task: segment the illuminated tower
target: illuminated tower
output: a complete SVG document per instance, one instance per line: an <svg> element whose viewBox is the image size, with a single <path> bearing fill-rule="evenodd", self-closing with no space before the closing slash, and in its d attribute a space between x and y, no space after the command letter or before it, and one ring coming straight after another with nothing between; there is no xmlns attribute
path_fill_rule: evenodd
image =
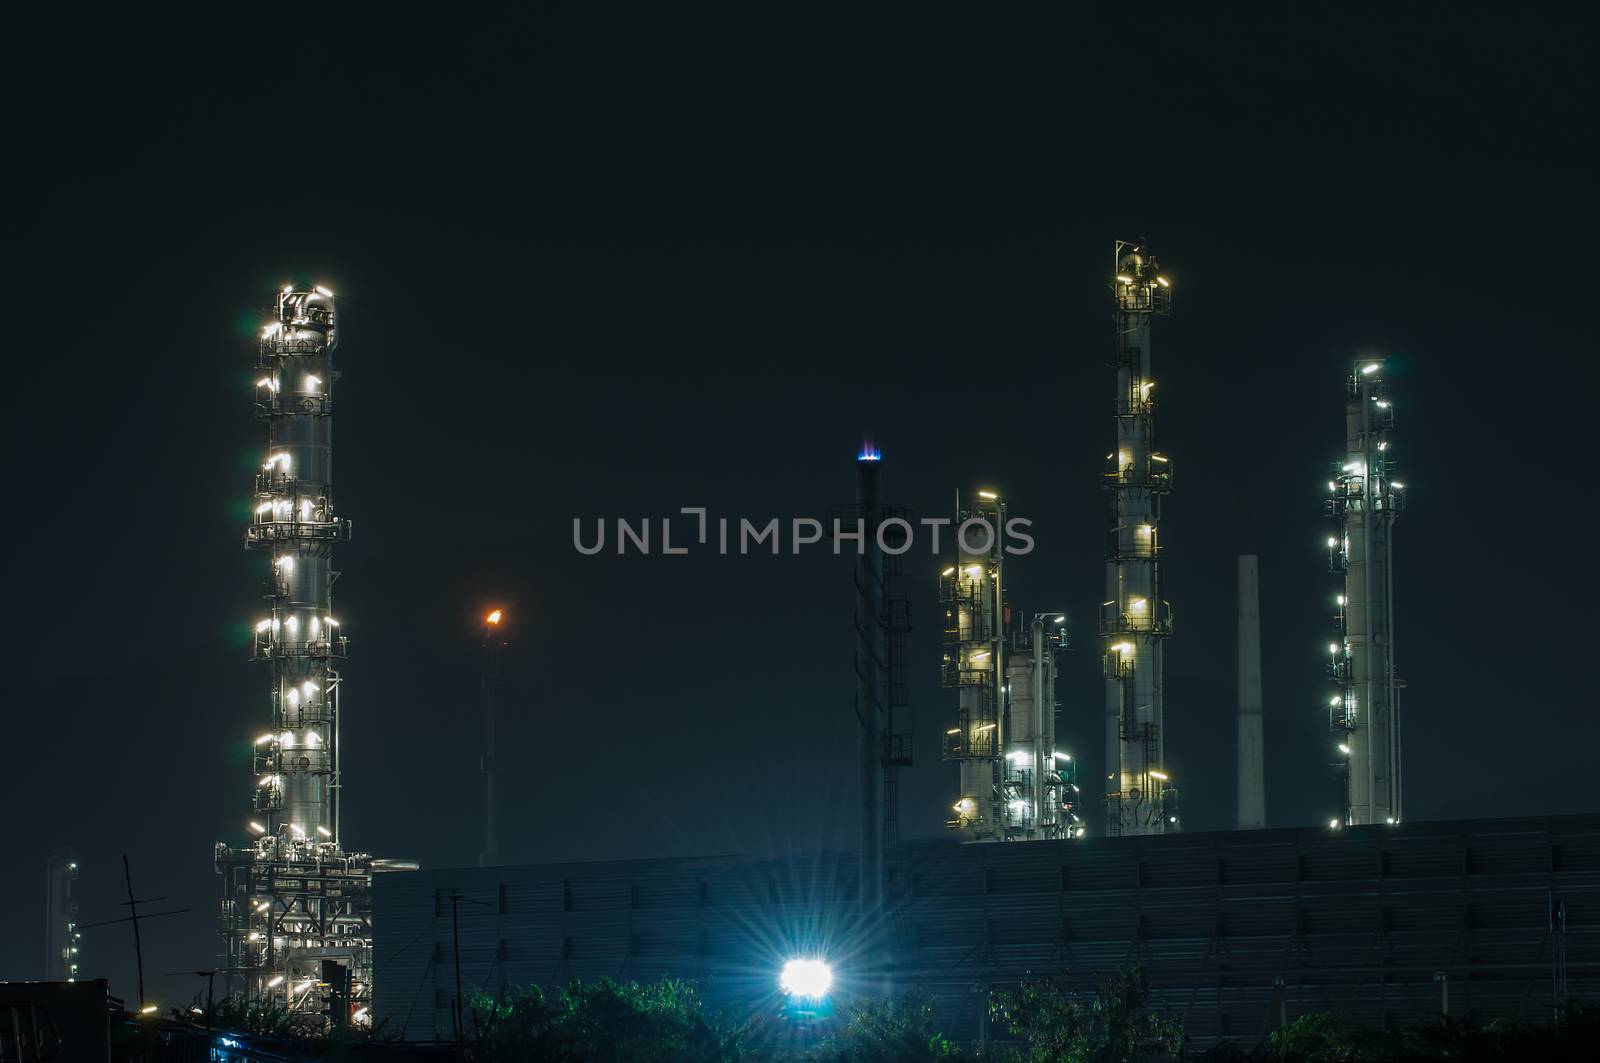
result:
<svg viewBox="0 0 1600 1063"><path fill-rule="evenodd" d="M1005 804L1001 801L1004 685L1004 590L1002 576L1005 505L993 491L979 491L975 502L963 507L958 495L953 562L939 574L939 599L944 621L941 684L957 691L958 709L955 725L946 731L943 744L944 759L960 764L959 794L946 825L961 832L965 840L1003 840Z"/></svg>
<svg viewBox="0 0 1600 1063"><path fill-rule="evenodd" d="M1357 825L1400 821L1402 790L1400 690L1404 686L1396 671L1393 575L1393 524L1404 507L1404 484L1395 481L1389 432L1393 425L1393 409L1382 375L1382 361L1358 361L1346 385L1346 443L1344 460L1336 463L1327 508L1335 526L1327 542L1330 570L1343 578L1342 592L1335 598L1335 638L1329 645L1329 674L1338 689L1330 698L1330 725L1340 754L1343 806L1333 824Z"/></svg>
<svg viewBox="0 0 1600 1063"><path fill-rule="evenodd" d="M1150 346L1151 320L1170 311L1170 284L1143 246L1117 241L1111 287L1115 303L1116 447L1109 455L1104 485L1110 496L1110 516L1106 544L1106 595L1098 627L1107 647L1103 661L1106 686L1107 833L1112 835L1159 833L1177 826L1176 792L1165 769L1163 724L1162 645L1172 630L1170 607L1161 594L1160 501L1172 486L1172 463L1155 449Z"/></svg>
<svg viewBox="0 0 1600 1063"><path fill-rule="evenodd" d="M50 853L46 863L45 886L45 960L44 979L48 981L76 981L80 966L79 951L82 939L78 926L78 907L77 893L78 865L71 850L57 850Z"/></svg>
<svg viewBox="0 0 1600 1063"><path fill-rule="evenodd" d="M342 850L340 832L341 678L336 666L345 659L347 642L331 610L333 546L349 539L350 523L336 515L332 486L333 352L337 342L335 303L328 289L281 290L259 341L254 412L267 426L267 448L255 479L253 516L245 531L245 547L265 556L264 611L254 627L253 658L265 670L269 726L254 742L254 841L244 848L216 845L216 864L225 884L221 923L227 992L279 1004L300 1021L339 1024L366 1021L371 989L370 878L385 862Z"/></svg>

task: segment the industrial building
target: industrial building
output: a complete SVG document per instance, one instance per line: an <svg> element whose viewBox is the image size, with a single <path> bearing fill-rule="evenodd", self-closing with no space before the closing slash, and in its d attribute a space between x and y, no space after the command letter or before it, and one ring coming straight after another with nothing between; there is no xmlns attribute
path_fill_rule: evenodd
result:
<svg viewBox="0 0 1600 1063"><path fill-rule="evenodd" d="M266 671L266 729L254 740L252 841L240 846L217 842L214 860L223 885L220 922L224 992L276 1002L293 1015L362 1022L370 1018L370 887L374 871L407 866L344 850L340 831L342 678L338 669L349 643L332 611L333 547L349 539L351 523L335 513L332 474L333 353L338 341L335 299L326 288L297 289L288 285L275 298L272 316L259 336L254 401L256 416L267 425L267 449L254 481L254 516L245 530L245 547L267 558L263 611L254 624L253 657Z"/></svg>
<svg viewBox="0 0 1600 1063"><path fill-rule="evenodd" d="M530 984L553 988L572 978L650 979L663 975L698 979L709 1003L738 1017L779 1006L779 969L791 957L820 958L832 965L839 997L914 987L933 996L946 1034L963 1040L982 1037L983 991L1037 977L1091 990L1095 975L1138 961L1150 977L1158 1006L1180 1015L1197 1045L1222 1037L1253 1038L1305 1012L1333 1011L1369 1026L1403 1025L1432 1016L1545 1020L1563 1000L1600 994L1600 816L1560 817L1112 837L997 845L915 842L904 844L881 927L863 920L853 852L779 862L726 857L438 870L379 877L374 886L375 1014L409 1039L449 1038L457 993Z"/></svg>

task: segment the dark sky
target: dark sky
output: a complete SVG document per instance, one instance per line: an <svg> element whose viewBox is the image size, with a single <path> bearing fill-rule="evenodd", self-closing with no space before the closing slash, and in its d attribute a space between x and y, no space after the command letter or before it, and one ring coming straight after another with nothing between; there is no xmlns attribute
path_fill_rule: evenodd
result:
<svg viewBox="0 0 1600 1063"><path fill-rule="evenodd" d="M140 891L194 911L150 926L145 945L152 999L177 1003L195 983L158 974L213 963L213 842L243 839L250 792L249 743L268 715L264 675L245 662L262 563L240 548L248 486L265 438L249 412L253 330L275 284L325 282L342 296L335 479L356 539L340 552L336 609L353 640L345 693L347 843L435 867L473 862L480 841L473 619L492 603L510 610L509 702L502 740L504 853L515 862L738 851L763 856L852 841L851 566L822 552L753 559L576 556L572 518L660 516L696 504L728 517L815 516L852 497L854 448L865 431L886 450L886 490L918 515L945 515L954 489L996 486L1034 523L1039 546L1009 577L1022 608L1066 610L1078 641L1061 680L1062 742L1099 769L1102 690L1092 620L1101 593L1104 508L1096 483L1113 426L1107 267L1114 237L1145 237L1176 282L1176 311L1154 340L1162 444L1179 471L1163 532L1177 633L1168 646L1167 747L1192 830L1225 827L1232 817L1235 555L1262 556L1270 824L1314 823L1331 814L1323 668L1329 595L1320 497L1342 437L1341 380L1355 356L1388 356L1398 415L1395 448L1412 500L1398 533L1399 654L1406 690L1407 805L1411 819L1593 811L1594 700L1582 664L1595 587L1588 558L1593 370L1591 57L1577 26L1516 7L1488 17L1437 4L1379 16L1330 9L1219 23L1207 8L1140 6L1050 24L912 15L872 24L805 11L766 22L504 22L467 27L148 24L36 33L11 96L10 384L5 413L9 576L0 797L8 818L0 903L0 978L39 973L44 855L59 845L79 852L84 921L120 915L119 854L130 853ZM918 764L904 787L905 833L937 835L956 782L935 754L953 702L937 685L932 561L910 558ZM122 928L90 933L85 967L133 994L131 947Z"/></svg>

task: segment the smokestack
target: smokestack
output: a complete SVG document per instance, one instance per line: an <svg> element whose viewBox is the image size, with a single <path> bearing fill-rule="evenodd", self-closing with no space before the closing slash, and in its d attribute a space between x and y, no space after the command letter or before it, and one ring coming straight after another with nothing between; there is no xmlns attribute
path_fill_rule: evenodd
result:
<svg viewBox="0 0 1600 1063"><path fill-rule="evenodd" d="M876 534L884 513L880 488L881 454L868 443L857 456L857 508L862 538L855 579L857 594L855 623L857 632L855 664L858 681L856 707L859 729L860 859L859 870L859 900L863 917L876 918L883 910L884 871L883 800L880 762L887 697L884 557Z"/></svg>
<svg viewBox="0 0 1600 1063"><path fill-rule="evenodd" d="M1263 726L1258 559L1256 555L1240 555L1238 562L1238 742L1237 798L1238 830L1262 829L1265 825Z"/></svg>

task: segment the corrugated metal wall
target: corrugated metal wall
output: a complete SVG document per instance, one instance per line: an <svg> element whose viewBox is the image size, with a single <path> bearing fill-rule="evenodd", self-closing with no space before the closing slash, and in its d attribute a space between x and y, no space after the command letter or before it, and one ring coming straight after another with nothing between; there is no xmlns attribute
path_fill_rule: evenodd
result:
<svg viewBox="0 0 1600 1063"><path fill-rule="evenodd" d="M891 962L897 988L918 987L938 999L953 1037L977 1037L982 989L1045 974L1087 991L1097 976L1134 961L1143 964L1163 1006L1184 1014L1192 1040L1255 1036L1305 1011L1334 1010L1371 1025L1406 1024L1439 1011L1444 975L1453 1016L1545 1018L1553 1005L1551 900L1565 903L1568 995L1593 1001L1600 992L1600 817L1579 816L1330 830L1323 828L962 846L943 842L912 843L902 853ZM457 896L462 983L492 991L522 983L554 987L571 978L650 979L662 974L698 978L709 1002L742 1014L777 1005L775 974L786 956L820 951L836 964L843 994L852 988L851 973L879 966L882 958L860 954L865 940L856 912L854 854L826 854L792 862L724 858L461 869L378 876L375 894L376 1014L409 1039L449 1037L455 973L450 896Z"/></svg>

